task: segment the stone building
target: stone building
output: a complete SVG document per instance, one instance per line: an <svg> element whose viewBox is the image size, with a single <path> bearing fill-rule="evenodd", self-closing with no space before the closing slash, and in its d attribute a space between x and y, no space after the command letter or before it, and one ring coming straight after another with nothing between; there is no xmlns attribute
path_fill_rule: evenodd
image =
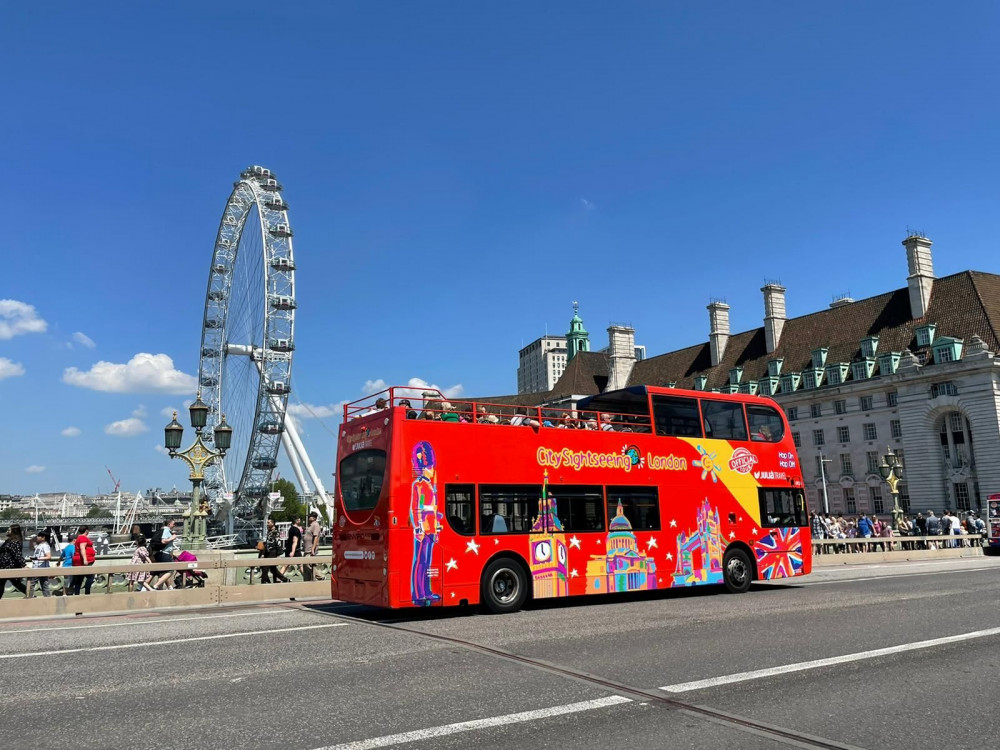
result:
<svg viewBox="0 0 1000 750"><path fill-rule="evenodd" d="M982 510L984 497L1000 491L1000 363L994 355L1000 348L1000 275L969 270L938 279L934 275L930 239L913 234L903 241L908 267L907 285L864 300L839 299L825 309L793 319L786 316L785 287L769 282L762 289L764 307L763 326L739 333L730 332L728 304L717 300L710 303L708 341L639 361L634 357L634 331L628 326L610 326L608 351L583 352L572 360L545 398L547 403L571 404L581 397L628 385L643 384L730 393L739 392L773 397L786 411L799 452L811 507L823 507L824 473L830 511L890 513L893 502L877 468L888 448L902 457L904 470L900 504L914 512L949 508Z"/></svg>

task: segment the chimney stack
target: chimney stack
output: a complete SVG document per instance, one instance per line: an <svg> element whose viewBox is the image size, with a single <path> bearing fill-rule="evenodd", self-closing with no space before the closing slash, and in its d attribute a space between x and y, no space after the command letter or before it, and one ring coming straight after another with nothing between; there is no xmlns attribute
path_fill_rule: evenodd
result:
<svg viewBox="0 0 1000 750"><path fill-rule="evenodd" d="M730 334L730 327L729 314L730 306L721 300L714 300L707 307L710 314L710 341L711 361L712 367L716 366L722 361Z"/></svg>
<svg viewBox="0 0 1000 750"><path fill-rule="evenodd" d="M609 377L606 390L610 391L625 388L636 360L634 338L634 327L618 324L611 324L607 330L609 339Z"/></svg>
<svg viewBox="0 0 1000 750"><path fill-rule="evenodd" d="M926 315L930 302L934 278L931 250L932 241L917 233L911 233L902 243L906 249L909 274L907 278L912 319L921 319Z"/></svg>
<svg viewBox="0 0 1000 750"><path fill-rule="evenodd" d="M783 327L787 319L786 315L785 296L786 289L779 282L768 282L761 289L764 295L765 311L764 323L767 353L772 353L777 349Z"/></svg>

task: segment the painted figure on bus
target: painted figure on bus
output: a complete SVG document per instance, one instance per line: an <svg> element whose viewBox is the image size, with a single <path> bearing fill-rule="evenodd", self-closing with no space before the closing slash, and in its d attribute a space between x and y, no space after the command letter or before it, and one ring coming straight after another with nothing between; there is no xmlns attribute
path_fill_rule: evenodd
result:
<svg viewBox="0 0 1000 750"><path fill-rule="evenodd" d="M413 603L422 606L428 606L441 600L440 595L433 593L431 581L433 550L441 529L442 514L438 512L435 459L433 447L427 441L420 441L413 447L412 456L413 480L411 486L411 494L409 518L414 535L414 547L411 577L411 595Z"/></svg>
<svg viewBox="0 0 1000 750"><path fill-rule="evenodd" d="M622 502L618 501L616 516L609 523L609 532L606 537L605 554L593 557L587 562L588 593L607 593L656 589L658 585L655 559L639 551L637 538L628 519L625 515Z"/></svg>
<svg viewBox="0 0 1000 750"><path fill-rule="evenodd" d="M706 498L697 511L697 528L689 532L679 532L677 539L677 551L675 571L673 577L675 584L682 585L704 583L718 583L723 581L722 562L725 543L722 538L718 509L712 508Z"/></svg>
<svg viewBox="0 0 1000 750"><path fill-rule="evenodd" d="M542 496L539 501L538 515L533 521L530 534L530 564L533 581L533 591L535 599L568 596L568 559L566 539L562 523L558 516L555 498L548 494L548 471L545 470Z"/></svg>

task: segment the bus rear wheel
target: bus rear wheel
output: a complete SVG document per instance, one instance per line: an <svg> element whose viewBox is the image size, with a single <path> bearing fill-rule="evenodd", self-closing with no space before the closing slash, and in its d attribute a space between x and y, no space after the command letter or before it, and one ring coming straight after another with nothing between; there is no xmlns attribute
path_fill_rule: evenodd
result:
<svg viewBox="0 0 1000 750"><path fill-rule="evenodd" d="M493 614L503 614L515 612L523 606L528 594L527 579L523 567L513 559L504 557L494 560L486 568L481 579L481 600L484 607Z"/></svg>
<svg viewBox="0 0 1000 750"><path fill-rule="evenodd" d="M744 550L736 548L726 552L723 562L723 574L725 586L729 593L743 593L747 591L753 579L753 568L748 555Z"/></svg>

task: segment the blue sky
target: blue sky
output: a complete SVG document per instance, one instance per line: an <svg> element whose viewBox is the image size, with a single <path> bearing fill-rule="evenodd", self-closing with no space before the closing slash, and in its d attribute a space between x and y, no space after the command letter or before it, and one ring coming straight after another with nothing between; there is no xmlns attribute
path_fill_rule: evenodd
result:
<svg viewBox="0 0 1000 750"><path fill-rule="evenodd" d="M186 469L158 452L167 408L182 406L197 366L205 286L215 231L233 180L251 162L269 166L284 184L295 234L298 308L292 402L325 408L362 395L367 381L405 382L414 377L471 395L514 392L518 348L545 332L565 332L576 299L597 349L611 320L632 322L651 355L707 339L709 298L728 299L734 332L761 325L763 278L783 281L791 316L825 307L835 295L867 296L906 284L902 240L909 227L932 237L938 276L970 268L1000 273L994 249L998 185L997 4L987 3L813 3L158 3L46 4L0 1L0 217L0 405L0 493L110 490L109 465L127 491L186 483ZM311 459L326 478L334 470L336 418L300 420Z"/></svg>

